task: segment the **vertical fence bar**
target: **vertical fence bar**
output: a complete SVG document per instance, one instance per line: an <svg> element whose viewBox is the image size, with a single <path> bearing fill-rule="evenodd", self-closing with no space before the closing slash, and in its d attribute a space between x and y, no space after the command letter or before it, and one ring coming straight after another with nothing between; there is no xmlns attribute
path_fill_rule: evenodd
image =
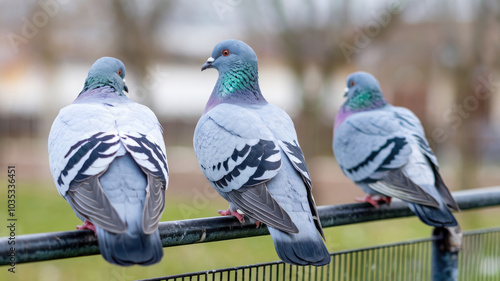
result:
<svg viewBox="0 0 500 281"><path fill-rule="evenodd" d="M331 254L331 263L321 268L309 266L293 266L280 262L276 262L221 269L148 279L149 281L172 280L205 280L209 281L224 280L246 280L248 274L251 280L346 280L358 280L367 281L382 280L386 281L397 280L428 280L436 272L435 267L440 265L434 260L438 257L436 249L439 239L425 239L415 241L398 243L341 252ZM459 275L458 280L465 281L500 280L500 228L474 231L464 234L463 251L453 261L458 263ZM438 280L457 280L456 275L451 275ZM326 271L326 275L322 272Z"/></svg>
<svg viewBox="0 0 500 281"><path fill-rule="evenodd" d="M432 281L458 281L458 251L448 250L448 246L446 244L447 230L442 227L436 227L433 232L431 242L432 240L432 254L431 263Z"/></svg>

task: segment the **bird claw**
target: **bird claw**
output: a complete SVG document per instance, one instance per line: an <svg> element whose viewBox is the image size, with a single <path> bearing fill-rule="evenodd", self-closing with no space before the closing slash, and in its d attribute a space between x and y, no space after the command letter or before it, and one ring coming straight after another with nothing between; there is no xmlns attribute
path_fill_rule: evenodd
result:
<svg viewBox="0 0 500 281"><path fill-rule="evenodd" d="M245 218L244 220L243 215L236 211L234 211L230 209L229 209L225 211L223 210L219 210L218 213L222 216L226 216L231 215L235 217L239 220L240 223L244 223L245 222Z"/></svg>
<svg viewBox="0 0 500 281"><path fill-rule="evenodd" d="M260 221L256 221L256 228L260 228L262 226Z"/></svg>
<svg viewBox="0 0 500 281"><path fill-rule="evenodd" d="M366 202L377 208L379 207L379 202L382 202L388 205L390 205L392 197L385 196L381 195L372 195L368 194L363 197L364 198L357 197L354 199L358 202Z"/></svg>
<svg viewBox="0 0 500 281"><path fill-rule="evenodd" d="M79 230L81 230L88 229L93 231L95 236L97 237L96 229L95 225L91 222L87 220L85 220L83 224L80 226L81 225L77 225L76 229Z"/></svg>

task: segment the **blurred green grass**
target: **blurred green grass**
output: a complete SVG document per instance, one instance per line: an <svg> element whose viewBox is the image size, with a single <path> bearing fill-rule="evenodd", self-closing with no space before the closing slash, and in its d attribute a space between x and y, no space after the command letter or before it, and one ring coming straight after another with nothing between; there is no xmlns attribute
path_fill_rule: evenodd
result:
<svg viewBox="0 0 500 281"><path fill-rule="evenodd" d="M16 274L9 273L6 266L2 266L1 280L125 280L149 278L173 274L198 271L278 260L271 238L268 236L258 237L164 248L164 259L158 264L146 267L141 266L121 267L112 265L104 261L100 255L16 265ZM17 235L35 233L74 230L76 225L81 223L63 198L59 196L52 182L43 183L19 183L16 190L17 194ZM337 251L428 237L431 233L431 228L423 224L416 218L404 218L336 227L325 229L326 243L329 251ZM190 196L172 195L167 191L166 209L161 221L213 216L217 215L216 211L228 207L222 198L211 198L196 206ZM467 230L499 226L498 217L500 207L481 210L467 211L455 214L463 229ZM6 188L0 194L1 220L6 223ZM1 227L0 234L3 237L8 235L6 227ZM186 213L186 208L192 210Z"/></svg>

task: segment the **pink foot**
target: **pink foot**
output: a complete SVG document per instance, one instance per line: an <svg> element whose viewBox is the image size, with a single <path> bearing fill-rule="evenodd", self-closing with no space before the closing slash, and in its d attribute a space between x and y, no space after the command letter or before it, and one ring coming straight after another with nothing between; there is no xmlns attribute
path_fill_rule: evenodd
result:
<svg viewBox="0 0 500 281"><path fill-rule="evenodd" d="M382 200L388 205L390 205L392 198L392 197L383 196Z"/></svg>
<svg viewBox="0 0 500 281"><path fill-rule="evenodd" d="M81 225L77 225L77 230L89 229L93 231L95 236L97 237L96 230L96 229L95 225L91 222L87 220L85 220L83 224L80 226Z"/></svg>
<svg viewBox="0 0 500 281"><path fill-rule="evenodd" d="M357 197L354 199L358 202L365 202L369 203L376 208L378 208L379 205L378 204L379 202L383 202L389 206L392 198L390 197L379 195L372 195L368 194L363 197L364 198Z"/></svg>
<svg viewBox="0 0 500 281"><path fill-rule="evenodd" d="M229 209L225 211L223 210L219 210L218 213L223 216L226 216L231 215L235 217L242 223L245 221L242 215L239 213L235 211Z"/></svg>
<svg viewBox="0 0 500 281"><path fill-rule="evenodd" d="M260 221L256 221L256 228L262 227L261 226L261 222Z"/></svg>

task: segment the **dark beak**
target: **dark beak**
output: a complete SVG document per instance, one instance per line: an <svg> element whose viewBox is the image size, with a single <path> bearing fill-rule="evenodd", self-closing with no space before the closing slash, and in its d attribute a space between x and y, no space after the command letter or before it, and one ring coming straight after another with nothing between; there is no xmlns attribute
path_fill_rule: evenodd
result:
<svg viewBox="0 0 500 281"><path fill-rule="evenodd" d="M123 79L124 85L123 90L127 92L128 93L129 89L128 91L128 87L125 83L125 79Z"/></svg>
<svg viewBox="0 0 500 281"><path fill-rule="evenodd" d="M349 89L346 87L344 91L345 93L344 92L344 97L347 97Z"/></svg>
<svg viewBox="0 0 500 281"><path fill-rule="evenodd" d="M215 60L211 57L209 57L206 62L206 63L203 64L201 70L202 71L209 68L212 68L212 64L214 61Z"/></svg>

